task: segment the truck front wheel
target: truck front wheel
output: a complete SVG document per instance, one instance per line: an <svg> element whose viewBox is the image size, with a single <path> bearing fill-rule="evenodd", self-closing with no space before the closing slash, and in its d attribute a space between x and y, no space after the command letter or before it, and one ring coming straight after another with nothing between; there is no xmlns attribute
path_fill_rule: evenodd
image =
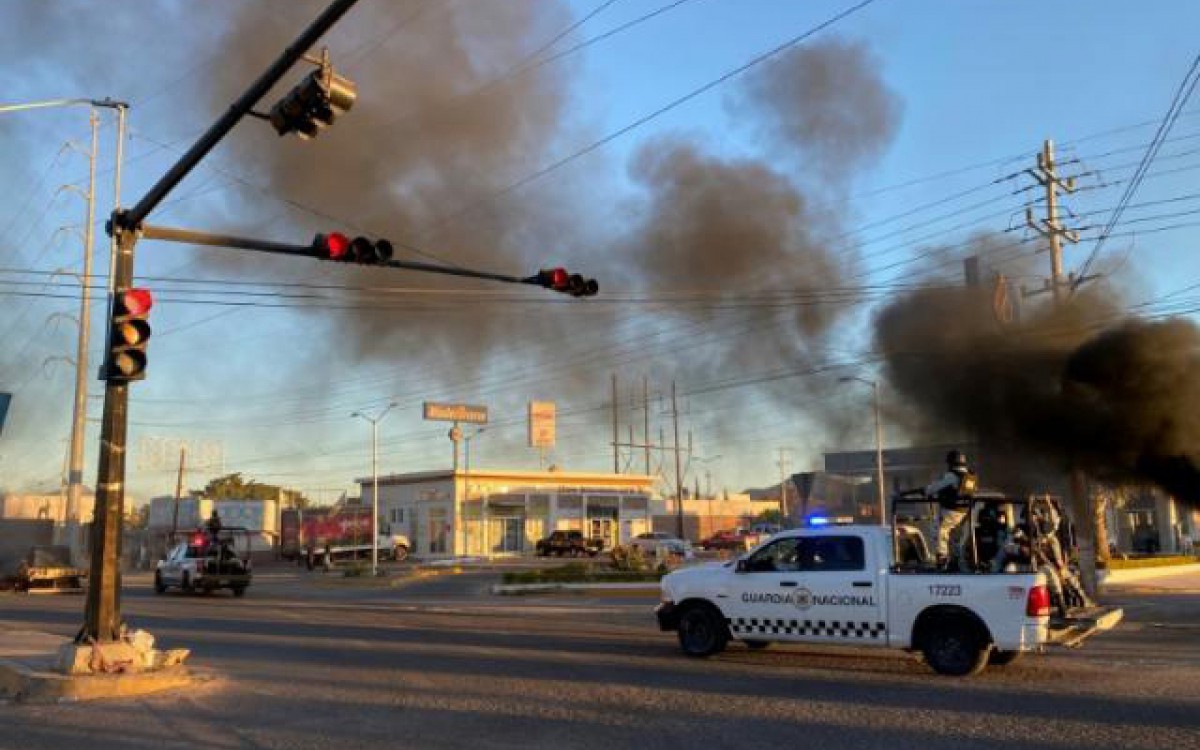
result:
<svg viewBox="0 0 1200 750"><path fill-rule="evenodd" d="M987 665L991 647L986 638L973 623L961 618L947 618L942 621L934 624L923 640L922 652L927 663L938 674L953 676L970 676L979 674Z"/></svg>
<svg viewBox="0 0 1200 750"><path fill-rule="evenodd" d="M707 657L724 650L729 640L729 633L723 618L712 606L697 605L689 608L681 614L678 627L679 642L684 653L693 657Z"/></svg>

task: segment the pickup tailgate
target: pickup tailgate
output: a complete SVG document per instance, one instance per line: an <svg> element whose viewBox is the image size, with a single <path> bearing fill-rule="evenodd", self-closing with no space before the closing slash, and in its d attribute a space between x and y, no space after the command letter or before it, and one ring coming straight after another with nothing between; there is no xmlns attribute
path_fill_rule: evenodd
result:
<svg viewBox="0 0 1200 750"><path fill-rule="evenodd" d="M1074 610L1065 618L1052 618L1048 628L1047 643L1072 648L1079 646L1088 638L1097 633L1110 630L1120 623L1123 618L1124 613L1122 608L1110 606L1099 606Z"/></svg>

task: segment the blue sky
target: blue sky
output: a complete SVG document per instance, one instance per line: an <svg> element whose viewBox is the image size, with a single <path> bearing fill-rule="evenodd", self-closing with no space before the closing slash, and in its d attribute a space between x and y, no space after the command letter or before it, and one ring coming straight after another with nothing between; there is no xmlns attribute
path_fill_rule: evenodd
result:
<svg viewBox="0 0 1200 750"><path fill-rule="evenodd" d="M1101 222L1122 188L1100 186L1128 175L1197 51L1193 37L1200 11L1194 3L879 0L826 32L869 43L884 79L903 105L899 130L878 161L847 175L844 193L817 206L842 218L870 283L908 280L921 264L905 264L928 244L954 244L973 231L1019 226L1029 178L1020 176L1045 137L1055 138L1068 168L1089 173L1068 204L1085 226ZM527 398L558 399L563 414L556 460L567 468L603 469L612 465L605 420L586 410L606 401L607 372L615 365L630 387L648 375L661 396L675 375L684 394L685 430L694 426L698 454L723 456L709 465L716 485L733 489L771 482L778 446L792 448L792 469L816 467L822 450L864 446L871 432L833 438L807 420L802 405L786 411L750 386L700 393L720 376L676 371L670 347L690 345L686 339L611 357L588 393L570 388L575 376L514 329L520 355L465 378L453 355L395 381L403 357L331 362L323 343L337 334L310 315L279 307L234 311L222 307L163 303L155 311L150 380L134 386L132 440L143 446L180 438L223 449L224 468L332 498L369 469L367 426L348 415L403 397L381 431L385 471L425 470L449 463L445 426L420 421L420 398L489 402L500 421L473 445L474 460L485 465L534 465L536 456L523 446L522 405ZM693 0L569 57L572 121L553 150L561 155L635 120L851 5L831 0ZM5 61L5 92L10 101L107 94L134 101L124 197L138 198L176 155L157 145L190 134L212 116L199 92L200 78L254 74L222 69L220 24L190 24L186 4L164 3L156 22L178 24L168 31L131 21L130 38L146 46L122 50L102 65L70 46L49 46L39 58ZM0 486L12 490L57 487L70 411L70 369L52 359L70 352L72 327L41 325L46 316L75 307L69 299L0 296L0 389L18 393L0 444ZM0 226L6 227L2 268L49 272L78 264L78 242L54 229L81 221L81 203L54 190L87 174L83 158L60 150L64 140L86 138L85 112L8 115L0 124L0 167L8 176L0 190ZM736 79L681 106L526 188L530 194L596 189L592 222L620 227L638 198L623 177L630 155L656 135L686 132L717 154L762 157L782 170L804 170L766 147L730 104ZM1185 113L1134 203L1149 203L1127 214L1142 235L1112 240L1100 259L1100 268L1135 272L1133 300L1170 293L1200 280L1200 269L1188 249L1196 230L1149 231L1187 222L1196 201L1178 200L1196 192L1196 118ZM156 215L162 222L223 228L244 221L247 207L263 199L210 169L201 169L172 197L186 199ZM137 271L144 276L327 280L326 267L264 264L214 268L208 252L144 242ZM579 28L571 40L589 39L666 4L666 0L618 0ZM130 462L133 493L142 497L173 491L173 469L136 457ZM313 226L276 205L254 231L270 238L306 240ZM584 267L609 237L583 222L565 237ZM855 309L837 356L861 354L870 304ZM834 384L818 394L870 418L869 394ZM587 352L597 317L575 310L576 330L561 352ZM254 175L259 165L218 150L212 164ZM506 179L520 178L542 166L541 158L515 154ZM46 281L46 277L0 273L0 291L29 290L10 282ZM748 379L773 371L771 363L749 362L728 377ZM630 339L673 324L639 318ZM1067 268L1075 268L1092 248L1087 241L1068 251ZM346 32L330 39L335 52L363 43ZM570 0L577 18L601 5L600 0ZM0 11L17 17L34 0L10 0ZM88 483L94 478L95 424L88 437ZM111 164L111 128L105 128L101 163ZM336 124L338 138L355 127L354 111ZM199 467L189 484L199 487L215 467ZM111 201L110 176L102 172L101 201ZM465 342L424 342L453 352ZM78 12L83 28L98 9ZM376 54L399 54L387 40ZM667 427L656 399L654 422ZM302 148L320 150L328 134ZM263 139L268 148L298 148ZM453 0L465 8L485 0Z"/></svg>

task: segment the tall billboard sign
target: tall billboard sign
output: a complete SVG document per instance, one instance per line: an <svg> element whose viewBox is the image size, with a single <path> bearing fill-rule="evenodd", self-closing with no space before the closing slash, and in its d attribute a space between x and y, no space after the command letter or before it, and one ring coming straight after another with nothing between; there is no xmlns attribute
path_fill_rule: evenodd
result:
<svg viewBox="0 0 1200 750"><path fill-rule="evenodd" d="M556 402L550 402L530 401L528 409L528 435L529 447L538 448L554 448L556 435Z"/></svg>
<svg viewBox="0 0 1200 750"><path fill-rule="evenodd" d="M485 405L453 404L433 402L424 402L423 409L424 419L428 421L445 421L478 424L486 424L488 420L488 410Z"/></svg>

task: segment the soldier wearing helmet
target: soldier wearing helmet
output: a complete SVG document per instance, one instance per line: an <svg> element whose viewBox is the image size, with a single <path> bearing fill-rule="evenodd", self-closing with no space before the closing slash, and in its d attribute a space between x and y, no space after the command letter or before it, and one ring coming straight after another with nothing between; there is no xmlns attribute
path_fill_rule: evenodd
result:
<svg viewBox="0 0 1200 750"><path fill-rule="evenodd" d="M966 454L959 450L951 450L946 454L947 472L940 478L926 487L926 496L938 503L936 549L937 561L940 568L946 566L950 558L950 539L953 532L963 524L970 506L970 500L975 488L975 479L968 466ZM963 554L967 535L960 530L957 551L960 562L965 559Z"/></svg>

